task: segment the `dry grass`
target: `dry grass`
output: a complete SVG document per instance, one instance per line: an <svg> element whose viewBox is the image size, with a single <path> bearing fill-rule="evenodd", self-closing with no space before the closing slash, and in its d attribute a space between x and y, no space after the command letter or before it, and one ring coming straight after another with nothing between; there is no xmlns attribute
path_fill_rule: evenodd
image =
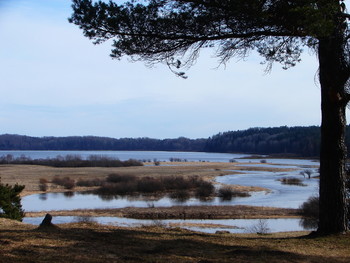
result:
<svg viewBox="0 0 350 263"><path fill-rule="evenodd" d="M111 216L132 218L141 219L248 219L271 218L286 218L301 217L298 209L275 208L271 207L261 207L238 205L234 206L183 206L161 207L128 207L117 209L101 209L58 211L50 211L51 216L86 216L90 217L95 216ZM25 214L28 217L41 217L45 216L46 212L29 212Z"/></svg>
<svg viewBox="0 0 350 263"><path fill-rule="evenodd" d="M338 263L350 261L350 235L310 238L306 237L307 232L281 233L261 236L250 234L204 234L176 228L143 227L137 228L126 228L107 226L103 226L93 223L68 224L60 225L58 229L48 230L39 230L32 226L9 222L5 220L0 220L0 261L5 263L24 262L133 262L212 262L259 263L263 262L274 263L292 262L297 263Z"/></svg>

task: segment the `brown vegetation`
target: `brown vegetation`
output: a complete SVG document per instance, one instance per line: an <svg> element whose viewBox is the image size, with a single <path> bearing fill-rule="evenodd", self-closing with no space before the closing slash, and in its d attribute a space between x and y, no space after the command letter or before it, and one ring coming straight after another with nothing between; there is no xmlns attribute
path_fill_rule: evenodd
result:
<svg viewBox="0 0 350 263"><path fill-rule="evenodd" d="M128 207L116 209L100 209L64 211L51 211L50 214L54 216L79 216L83 217L100 216L114 216L141 219L247 219L270 218L285 218L300 217L300 213L299 209L276 208L270 207L260 207L240 205L234 206L183 206L161 207ZM31 217L36 217L45 216L46 212L30 212L25 215Z"/></svg>
<svg viewBox="0 0 350 263"><path fill-rule="evenodd" d="M301 179L294 177L287 177L285 178L279 179L279 182L280 180L282 184L290 185L305 186L307 185L303 184Z"/></svg>
<svg viewBox="0 0 350 263"><path fill-rule="evenodd" d="M59 225L59 227L51 230L41 230L35 227L7 220L0 219L0 262L9 263L40 262L87 262L147 262L197 263L201 262L222 263L229 262L244 263L242 262L255 263L267 262L272 263L285 263L289 262L300 263L344 263L350 261L350 235L307 238L307 232L281 233L261 236L254 234L208 234L193 232L178 228L147 227L131 228L126 228L110 226L102 226L95 223L80 223Z"/></svg>

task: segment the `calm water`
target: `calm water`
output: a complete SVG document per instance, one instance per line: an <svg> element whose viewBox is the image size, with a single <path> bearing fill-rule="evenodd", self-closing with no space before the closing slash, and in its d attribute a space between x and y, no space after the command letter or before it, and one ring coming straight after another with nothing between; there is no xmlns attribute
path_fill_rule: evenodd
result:
<svg viewBox="0 0 350 263"><path fill-rule="evenodd" d="M276 232L301 231L306 230L313 230L313 228L304 228L300 219L266 219L262 220L256 219L241 219L195 220L177 220L162 220L161 224L166 227L175 225L190 230L208 233L214 233L217 231L227 231L231 233L257 233L262 222L268 229L267 231L271 233ZM101 224L131 227L136 227L146 225L158 224L159 222L152 220L146 220L115 217L93 217L88 219ZM55 224L77 222L81 221L81 218L69 216L55 216L52 221ZM34 217L32 218L25 218L23 222L36 225L39 225L43 219L42 217ZM213 224L212 228L208 226L201 227L200 224Z"/></svg>
<svg viewBox="0 0 350 263"><path fill-rule="evenodd" d="M77 155L84 159L92 155L104 156L113 158L117 158L123 161L131 159L142 160L149 160L153 161L155 158L159 161L169 161L170 158L177 158L184 159L188 161L197 161L220 162L229 162L230 158L231 159L241 158L249 155L243 154L215 153L197 152L183 152L149 151L0 151L0 156L11 154L16 158L22 155L29 157L33 159L38 159L55 158L58 156Z"/></svg>

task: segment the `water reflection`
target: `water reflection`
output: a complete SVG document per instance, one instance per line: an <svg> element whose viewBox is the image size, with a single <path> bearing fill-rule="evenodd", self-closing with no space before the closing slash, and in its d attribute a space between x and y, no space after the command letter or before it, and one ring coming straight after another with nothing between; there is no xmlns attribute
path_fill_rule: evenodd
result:
<svg viewBox="0 0 350 263"><path fill-rule="evenodd" d="M184 203L190 199L190 195L188 191L184 190L179 190L174 192L170 194L169 193L169 197L173 200L178 203Z"/></svg>
<svg viewBox="0 0 350 263"><path fill-rule="evenodd" d="M313 218L302 218L299 223L305 230L313 230L317 229L318 225L318 220Z"/></svg>
<svg viewBox="0 0 350 263"><path fill-rule="evenodd" d="M43 194L39 194L39 200L45 201L45 199L46 201L48 197L46 193L41 193Z"/></svg>
<svg viewBox="0 0 350 263"><path fill-rule="evenodd" d="M100 199L103 201L109 202L110 201L117 199L117 197L112 195L99 195Z"/></svg>
<svg viewBox="0 0 350 263"><path fill-rule="evenodd" d="M67 192L65 192L63 193L65 197L69 198L74 197L75 193L76 192L69 191Z"/></svg>

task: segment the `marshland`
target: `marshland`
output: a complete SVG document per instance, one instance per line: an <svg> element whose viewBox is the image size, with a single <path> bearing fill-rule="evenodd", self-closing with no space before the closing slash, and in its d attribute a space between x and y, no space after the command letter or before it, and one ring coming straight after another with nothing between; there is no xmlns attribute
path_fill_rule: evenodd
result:
<svg viewBox="0 0 350 263"><path fill-rule="evenodd" d="M325 260L320 258L324 251L331 251L329 242L331 238L336 248L326 259L330 262L346 262L350 257L347 247L350 242L349 236L320 238L318 242L308 237L310 230L286 232L291 230L287 227L281 230L274 230L275 220L299 220L301 216L296 199L291 199L291 205L280 199L284 192L290 198L289 192L280 191L284 186L303 191L311 184L307 195L297 194L301 203L316 191L318 162L303 160L238 159L232 162L232 158L217 161L201 160L169 159L164 158L155 163L153 158L139 166L103 167L57 167L42 165L16 164L1 164L1 173L2 183L21 184L26 186L22 194L22 203L26 213L23 223L1 219L1 241L5 262L24 262L40 256L39 263L49 259L58 262L66 262L68 257L72 258L72 262L109 260L117 262L146 262L229 262L234 258L241 262L285 261L306 262ZM54 229L42 230L37 227L47 212L53 216ZM92 196L102 201L94 207L84 207L84 202L79 201L76 207L69 205L76 196L90 203ZM275 204L267 200L272 206L268 206L258 201L269 196L273 199L277 199ZM307 169L313 171L310 179L303 174ZM240 225L239 221L255 220L250 224ZM110 192L99 193L103 185ZM103 202L112 205L106 207L100 206ZM147 240L147 246L139 245ZM73 186L68 186L68 182L74 182ZM117 185L122 182L126 184L121 187ZM252 182L252 175L258 176ZM164 187L168 184L174 187ZM40 245L45 240L46 245ZM131 189L126 190L127 184ZM48 248L55 247L54 251Z"/></svg>

